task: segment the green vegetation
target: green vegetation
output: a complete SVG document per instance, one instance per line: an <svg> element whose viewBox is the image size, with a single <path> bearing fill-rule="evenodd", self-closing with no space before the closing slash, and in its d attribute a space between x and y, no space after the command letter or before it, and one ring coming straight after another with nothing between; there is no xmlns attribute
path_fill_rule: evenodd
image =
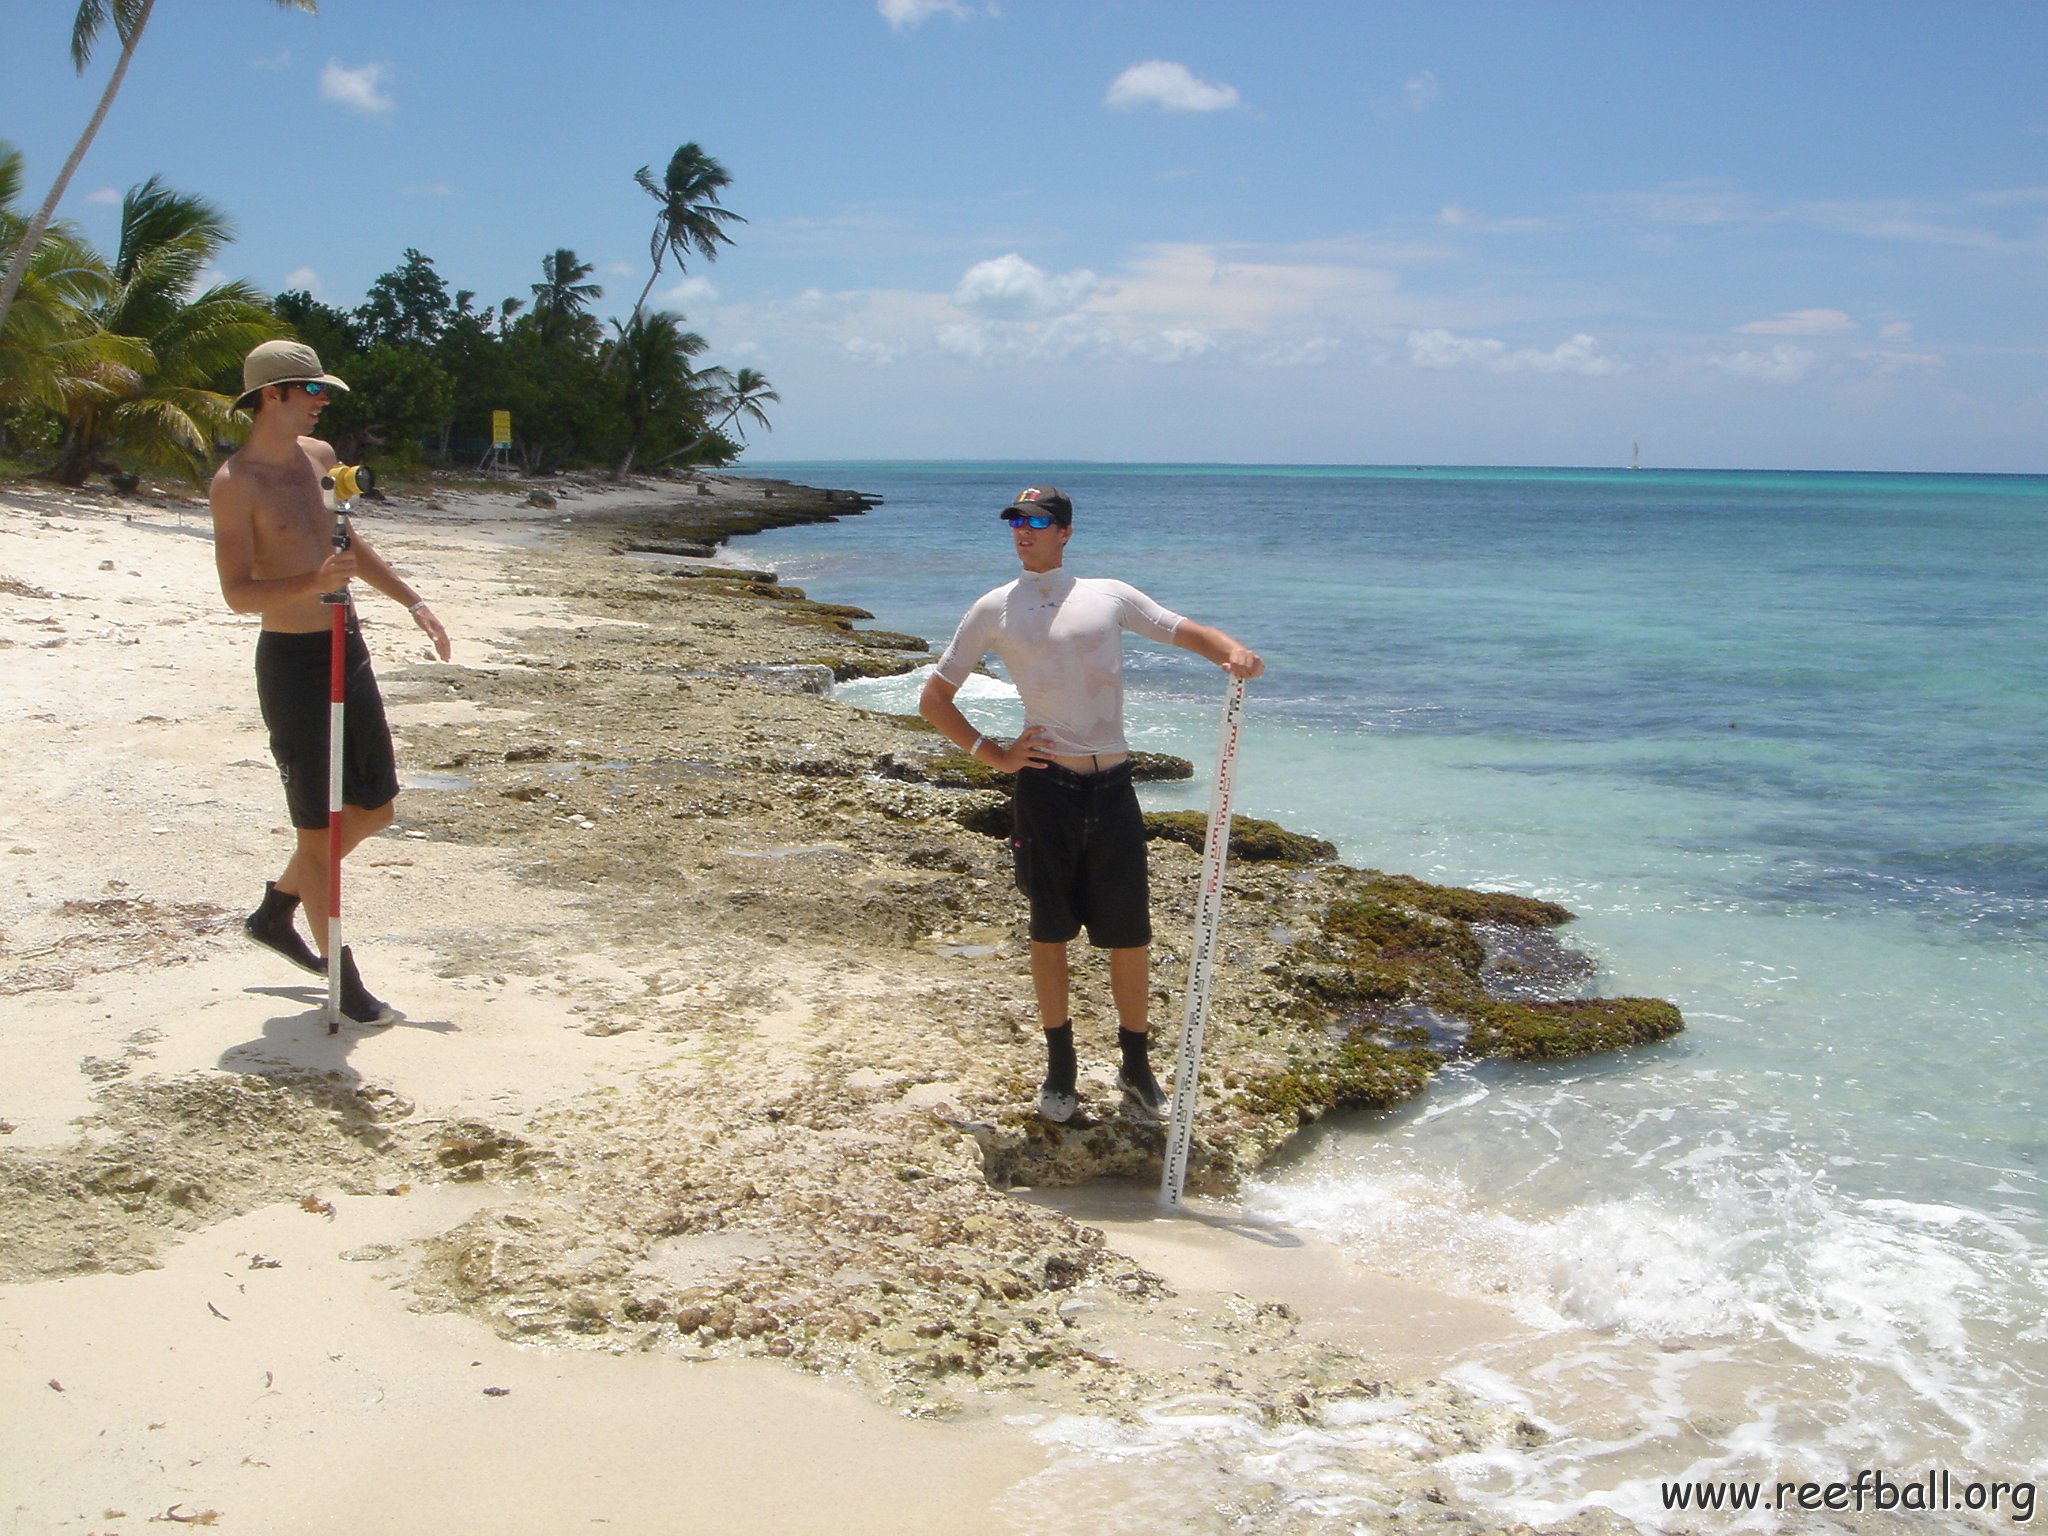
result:
<svg viewBox="0 0 2048 1536"><path fill-rule="evenodd" d="M1306 863L1333 859L1337 849L1327 840L1292 832L1274 822L1260 818L1232 816L1228 851L1233 859L1252 862L1273 860ZM1148 839L1178 842L1201 852L1207 841L1208 815L1196 811L1146 812L1144 819Z"/></svg>
<svg viewBox="0 0 2048 1536"><path fill-rule="evenodd" d="M1284 1070L1253 1076L1233 1086L1233 1093L1250 1111L1282 1117L1299 1126L1313 1122L1334 1108L1386 1109L1419 1093L1442 1064L1442 1059L1427 1049L1391 1047L1357 1031L1331 1050Z"/></svg>
<svg viewBox="0 0 2048 1536"><path fill-rule="evenodd" d="M105 26L111 21L123 48L92 115L38 210L11 230L5 225L7 200L0 198L0 258L5 260L4 278L0 278L0 340L6 336L8 319L30 264L38 259L56 207L110 110L150 16L155 0L77 0L70 49L74 69L82 74ZM274 0L280 7L315 12L316 0Z"/></svg>
<svg viewBox="0 0 2048 1536"><path fill-rule="evenodd" d="M335 307L304 291L269 296L240 281L196 289L202 273L217 269L233 235L227 217L202 199L149 179L127 194L119 249L109 261L61 222L42 230L18 211L24 168L18 151L0 141L0 257L18 271L18 295L0 323L0 458L75 487L94 475L169 474L200 485L248 426L235 410L242 356L258 342L280 335L304 339L350 387L325 412L321 429L345 459L400 470L419 464L478 470L493 455L493 412L511 414L510 460L527 473L600 466L619 478L640 466L724 465L740 454L747 426L768 427L766 408L780 397L755 369L698 365L708 344L671 311L635 311L608 339L592 307L604 296L590 265L564 246L545 253L530 293L479 306L474 290L452 290L429 256L409 247L352 310ZM678 150L660 187L642 169L637 178L662 204L653 247L657 277L666 253L713 256L735 214L716 205L730 178L692 143Z"/></svg>

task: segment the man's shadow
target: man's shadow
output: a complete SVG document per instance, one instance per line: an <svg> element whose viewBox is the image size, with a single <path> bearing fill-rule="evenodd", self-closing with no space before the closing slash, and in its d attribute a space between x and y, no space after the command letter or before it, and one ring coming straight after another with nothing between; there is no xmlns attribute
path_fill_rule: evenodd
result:
<svg viewBox="0 0 2048 1536"><path fill-rule="evenodd" d="M310 982L303 985L245 987L247 993L304 1005L301 1011L275 1015L265 1021L261 1037L229 1047L218 1058L222 1069L264 1076L293 1076L309 1073L331 1078L353 1088L365 1080L348 1059L357 1045L394 1029L421 1029L443 1034L459 1033L461 1026L450 1020L415 1020L394 1009L390 1018L368 1026L344 1019L338 1032L329 1033L326 985Z"/></svg>

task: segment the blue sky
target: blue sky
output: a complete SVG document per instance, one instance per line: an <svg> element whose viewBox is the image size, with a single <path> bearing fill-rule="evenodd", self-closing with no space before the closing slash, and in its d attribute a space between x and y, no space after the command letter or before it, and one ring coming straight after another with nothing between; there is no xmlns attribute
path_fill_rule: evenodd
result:
<svg viewBox="0 0 2048 1536"><path fill-rule="evenodd" d="M1639 441L1644 465L2048 472L2048 7L2035 4L1395 4L1202 0L729 0L725 5L326 0L316 18L253 0L161 0L123 91L61 210L110 251L120 191L153 173L219 204L239 230L223 272L349 306L411 246L485 301L528 294L545 252L567 245L593 264L619 314L645 283L653 208L631 173L695 139L731 172L736 244L655 291L710 340L713 360L762 369L783 396L754 457L1619 465ZM13 3L0 134L27 154L29 194L38 198L87 116L116 54L110 40L81 78L64 54L72 3Z"/></svg>

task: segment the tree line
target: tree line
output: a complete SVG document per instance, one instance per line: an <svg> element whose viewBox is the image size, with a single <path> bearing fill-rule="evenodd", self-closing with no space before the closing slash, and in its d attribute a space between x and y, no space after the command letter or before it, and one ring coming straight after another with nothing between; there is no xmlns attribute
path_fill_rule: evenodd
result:
<svg viewBox="0 0 2048 1536"><path fill-rule="evenodd" d="M304 339L351 388L324 414L322 428L346 459L475 466L491 451L493 411L512 413L511 455L527 472L598 465L621 477L635 468L729 463L778 397L759 371L698 364L708 345L677 313L643 308L668 259L715 258L740 216L720 204L730 176L694 142L678 148L659 181L643 166L634 178L658 205L649 247L653 270L628 320L604 325L592 311L603 291L573 249L547 252L528 294L480 305L474 290L450 288L430 257L409 247L352 310L335 307L304 291L267 295L240 280L197 286L233 237L227 217L207 201L149 178L123 198L117 251L107 257L61 220L38 227L17 208L23 180L22 156L0 140L0 256L19 283L0 320L0 455L71 486L96 473L158 472L203 483L219 451L241 441L247 421L232 409L246 351L278 335Z"/></svg>

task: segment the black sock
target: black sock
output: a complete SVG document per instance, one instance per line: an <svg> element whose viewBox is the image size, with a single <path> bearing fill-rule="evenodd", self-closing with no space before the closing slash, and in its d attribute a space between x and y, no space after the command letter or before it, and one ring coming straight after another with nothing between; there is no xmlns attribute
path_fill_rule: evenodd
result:
<svg viewBox="0 0 2048 1536"><path fill-rule="evenodd" d="M1149 1066L1149 1032L1134 1032L1119 1026L1118 1041L1125 1069L1133 1071Z"/></svg>
<svg viewBox="0 0 2048 1536"><path fill-rule="evenodd" d="M274 882L266 882L266 892L259 910L260 914L266 918L281 918L288 922L299 905L301 900L299 896L279 891Z"/></svg>
<svg viewBox="0 0 2048 1536"><path fill-rule="evenodd" d="M1048 1059L1047 1083L1066 1092L1073 1092L1077 1078L1077 1058L1073 1041L1072 1025L1070 1020L1057 1028L1044 1030Z"/></svg>

